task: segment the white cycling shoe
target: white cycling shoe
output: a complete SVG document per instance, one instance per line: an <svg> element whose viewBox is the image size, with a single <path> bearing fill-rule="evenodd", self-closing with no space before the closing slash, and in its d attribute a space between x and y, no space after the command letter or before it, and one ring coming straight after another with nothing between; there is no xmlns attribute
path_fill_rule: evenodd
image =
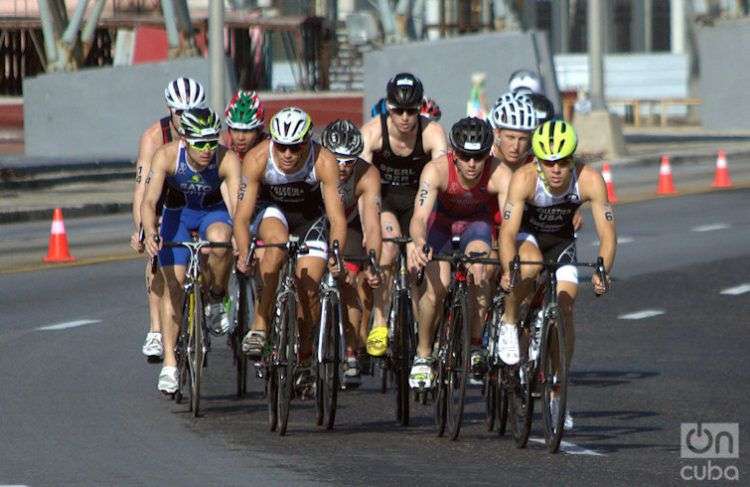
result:
<svg viewBox="0 0 750 487"><path fill-rule="evenodd" d="M174 394L178 390L179 384L179 372L177 368L173 366L166 366L162 368L159 377L158 386L158 390L166 394Z"/></svg>
<svg viewBox="0 0 750 487"><path fill-rule="evenodd" d="M147 358L149 362L156 361L161 361L163 353L162 336L160 332L148 332L142 350L142 352Z"/></svg>
<svg viewBox="0 0 750 487"><path fill-rule="evenodd" d="M498 354L500 359L507 365L514 365L518 363L520 359L520 350L519 346L517 326L509 324L503 322L500 327L498 339Z"/></svg>
<svg viewBox="0 0 750 487"><path fill-rule="evenodd" d="M409 386L414 389L428 389L432 387L434 380L434 373L433 371L434 357L415 357L409 378Z"/></svg>
<svg viewBox="0 0 750 487"><path fill-rule="evenodd" d="M571 414L569 409L566 407L563 425L563 431L571 431L574 427L574 421ZM557 416L559 407L559 399L556 397L552 397L550 401L550 411L553 417Z"/></svg>
<svg viewBox="0 0 750 487"><path fill-rule="evenodd" d="M211 333L217 336L224 335L230 332L233 327L231 323L223 301L220 301L216 303L207 303L205 309L206 325Z"/></svg>

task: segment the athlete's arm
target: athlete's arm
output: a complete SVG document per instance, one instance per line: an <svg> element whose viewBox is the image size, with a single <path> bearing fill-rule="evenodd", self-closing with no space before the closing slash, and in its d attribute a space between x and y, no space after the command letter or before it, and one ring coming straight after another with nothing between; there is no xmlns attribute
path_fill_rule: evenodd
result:
<svg viewBox="0 0 750 487"><path fill-rule="evenodd" d="M337 163L334 155L326 149L322 148L321 149L316 162L316 172L320 178L322 194L326 213L330 226L330 244L337 240L341 249L345 247L347 230L346 229L347 223L343 205L338 193L339 176Z"/></svg>
<svg viewBox="0 0 750 487"><path fill-rule="evenodd" d="M447 153L447 137L445 131L439 123L435 122L428 123L423 132L423 147L426 153L428 153L433 161Z"/></svg>
<svg viewBox="0 0 750 487"><path fill-rule="evenodd" d="M429 262L432 252L424 253L423 249L427 240L427 224L437 198L439 190L442 185L440 174L437 165L437 161L431 161L424 168L420 176L419 188L415 198L413 215L409 227L409 231L414 243L414 248L411 265L418 268L422 268Z"/></svg>
<svg viewBox="0 0 750 487"><path fill-rule="evenodd" d="M155 256L158 252L160 245L156 238L158 235L156 208L167 173L170 163L168 156L168 146L162 146L154 155L150 165L149 171L144 179L145 193L140 211L145 236L144 241L146 249L151 257Z"/></svg>
<svg viewBox="0 0 750 487"><path fill-rule="evenodd" d="M521 224L524 211L525 202L533 185L536 175L533 167L529 167L530 171L525 167L514 172L510 180L507 196L501 209L503 221L500 232L500 260L503 272L503 279L509 278L510 263L517 254L516 240Z"/></svg>
<svg viewBox="0 0 750 487"><path fill-rule="evenodd" d="M582 198L590 200L592 214L595 226L600 242L598 255L603 258L606 271L611 273L616 251L616 229L614 213L612 208L608 201L606 187L602 175L585 165L581 172L580 183L582 187ZM592 280L598 295L604 293L604 287L595 273Z"/></svg>
<svg viewBox="0 0 750 487"><path fill-rule="evenodd" d="M245 155L243 162L237 197L237 206L234 217L233 233L238 252L237 268L243 273L247 271L246 259L247 260L251 235L249 228L261 183L267 156L268 144L259 144Z"/></svg>
<svg viewBox="0 0 750 487"><path fill-rule="evenodd" d="M360 213L363 233L365 238L367 253L371 249L375 251L376 257L376 262L380 261L382 241L380 218L381 209L380 176L378 170L373 166L369 165L364 173L358 181L356 191Z"/></svg>
<svg viewBox="0 0 750 487"><path fill-rule="evenodd" d="M381 138L381 129L379 117L376 117L365 124L361 129L363 139L364 147L363 151L359 157L368 162L373 163L373 152L381 149L382 145Z"/></svg>
<svg viewBox="0 0 750 487"><path fill-rule="evenodd" d="M153 125L143 133L139 142L139 146L138 157L136 161L136 173L132 204L132 212L134 232L131 241L131 246L138 251L143 251L142 245L138 240L138 236L141 226L141 206L146 189L145 180L151 166L151 160L155 152L161 144L154 136Z"/></svg>
<svg viewBox="0 0 750 487"><path fill-rule="evenodd" d="M226 194L222 192L225 203L232 217L236 213L237 203L237 198L239 190L241 174L241 163L237 155L230 150L226 150L223 156L220 166L219 174L223 181L222 185L226 185Z"/></svg>

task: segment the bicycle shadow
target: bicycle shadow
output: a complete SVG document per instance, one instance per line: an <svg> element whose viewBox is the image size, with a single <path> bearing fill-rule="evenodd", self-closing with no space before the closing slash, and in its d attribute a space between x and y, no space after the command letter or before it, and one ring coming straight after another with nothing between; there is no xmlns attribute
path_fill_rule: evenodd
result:
<svg viewBox="0 0 750 487"><path fill-rule="evenodd" d="M648 379L661 375L657 371L639 371L601 370L586 370L584 371L575 371L570 373L570 380L572 385L578 387L590 387L601 388L626 385L635 380L641 380Z"/></svg>

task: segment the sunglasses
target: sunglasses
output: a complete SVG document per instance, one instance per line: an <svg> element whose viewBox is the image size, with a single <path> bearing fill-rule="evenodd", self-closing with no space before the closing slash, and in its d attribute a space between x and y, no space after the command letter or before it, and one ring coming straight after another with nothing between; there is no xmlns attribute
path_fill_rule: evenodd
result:
<svg viewBox="0 0 750 487"><path fill-rule="evenodd" d="M558 164L562 168L566 168L572 164L573 160L570 156L556 161L538 160L545 166L551 168Z"/></svg>
<svg viewBox="0 0 750 487"><path fill-rule="evenodd" d="M456 158L462 161L467 162L472 159L478 162L483 161L488 157L490 153L489 151L484 153L478 154L469 153L458 150L454 151Z"/></svg>
<svg viewBox="0 0 750 487"><path fill-rule="evenodd" d="M196 150L202 152L206 152L215 150L218 146L218 141L214 140L210 140L208 141L200 141L188 142L191 147Z"/></svg>
<svg viewBox="0 0 750 487"><path fill-rule="evenodd" d="M305 144L306 143L288 144L284 144L274 143L275 146L281 154L288 150L292 153L297 153L301 151Z"/></svg>
<svg viewBox="0 0 750 487"><path fill-rule="evenodd" d="M357 162L357 158L336 158L339 165L348 166L352 165Z"/></svg>
<svg viewBox="0 0 750 487"><path fill-rule="evenodd" d="M173 109L172 112L175 115L179 117L184 113L184 110L180 109Z"/></svg>
<svg viewBox="0 0 750 487"><path fill-rule="evenodd" d="M397 115L402 115L405 113L412 116L418 114L420 109L416 108L389 108L389 111Z"/></svg>

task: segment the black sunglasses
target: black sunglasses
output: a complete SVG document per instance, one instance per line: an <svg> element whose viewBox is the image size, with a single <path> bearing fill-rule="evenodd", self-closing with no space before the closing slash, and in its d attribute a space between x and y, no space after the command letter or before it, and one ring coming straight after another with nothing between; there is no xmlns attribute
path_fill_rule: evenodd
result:
<svg viewBox="0 0 750 487"><path fill-rule="evenodd" d="M283 153L288 150L292 153L297 153L301 151L305 143L288 144L284 144L276 143L274 145L276 146L279 152Z"/></svg>
<svg viewBox="0 0 750 487"><path fill-rule="evenodd" d="M184 113L184 110L180 109L174 109L172 110L174 114L175 115L179 117Z"/></svg>
<svg viewBox="0 0 750 487"><path fill-rule="evenodd" d="M544 160L540 159L540 162L544 165L551 168L558 164L561 168L565 168L570 166L573 161L573 157L568 157L559 160L553 161Z"/></svg>
<svg viewBox="0 0 750 487"><path fill-rule="evenodd" d="M472 159L476 161L483 161L490 155L490 151L485 152L477 154L475 153L470 153L459 150L454 150L457 159L464 161L468 161Z"/></svg>
<svg viewBox="0 0 750 487"><path fill-rule="evenodd" d="M405 113L409 115L415 115L420 112L418 108L389 108L389 111L397 115L402 115Z"/></svg>

